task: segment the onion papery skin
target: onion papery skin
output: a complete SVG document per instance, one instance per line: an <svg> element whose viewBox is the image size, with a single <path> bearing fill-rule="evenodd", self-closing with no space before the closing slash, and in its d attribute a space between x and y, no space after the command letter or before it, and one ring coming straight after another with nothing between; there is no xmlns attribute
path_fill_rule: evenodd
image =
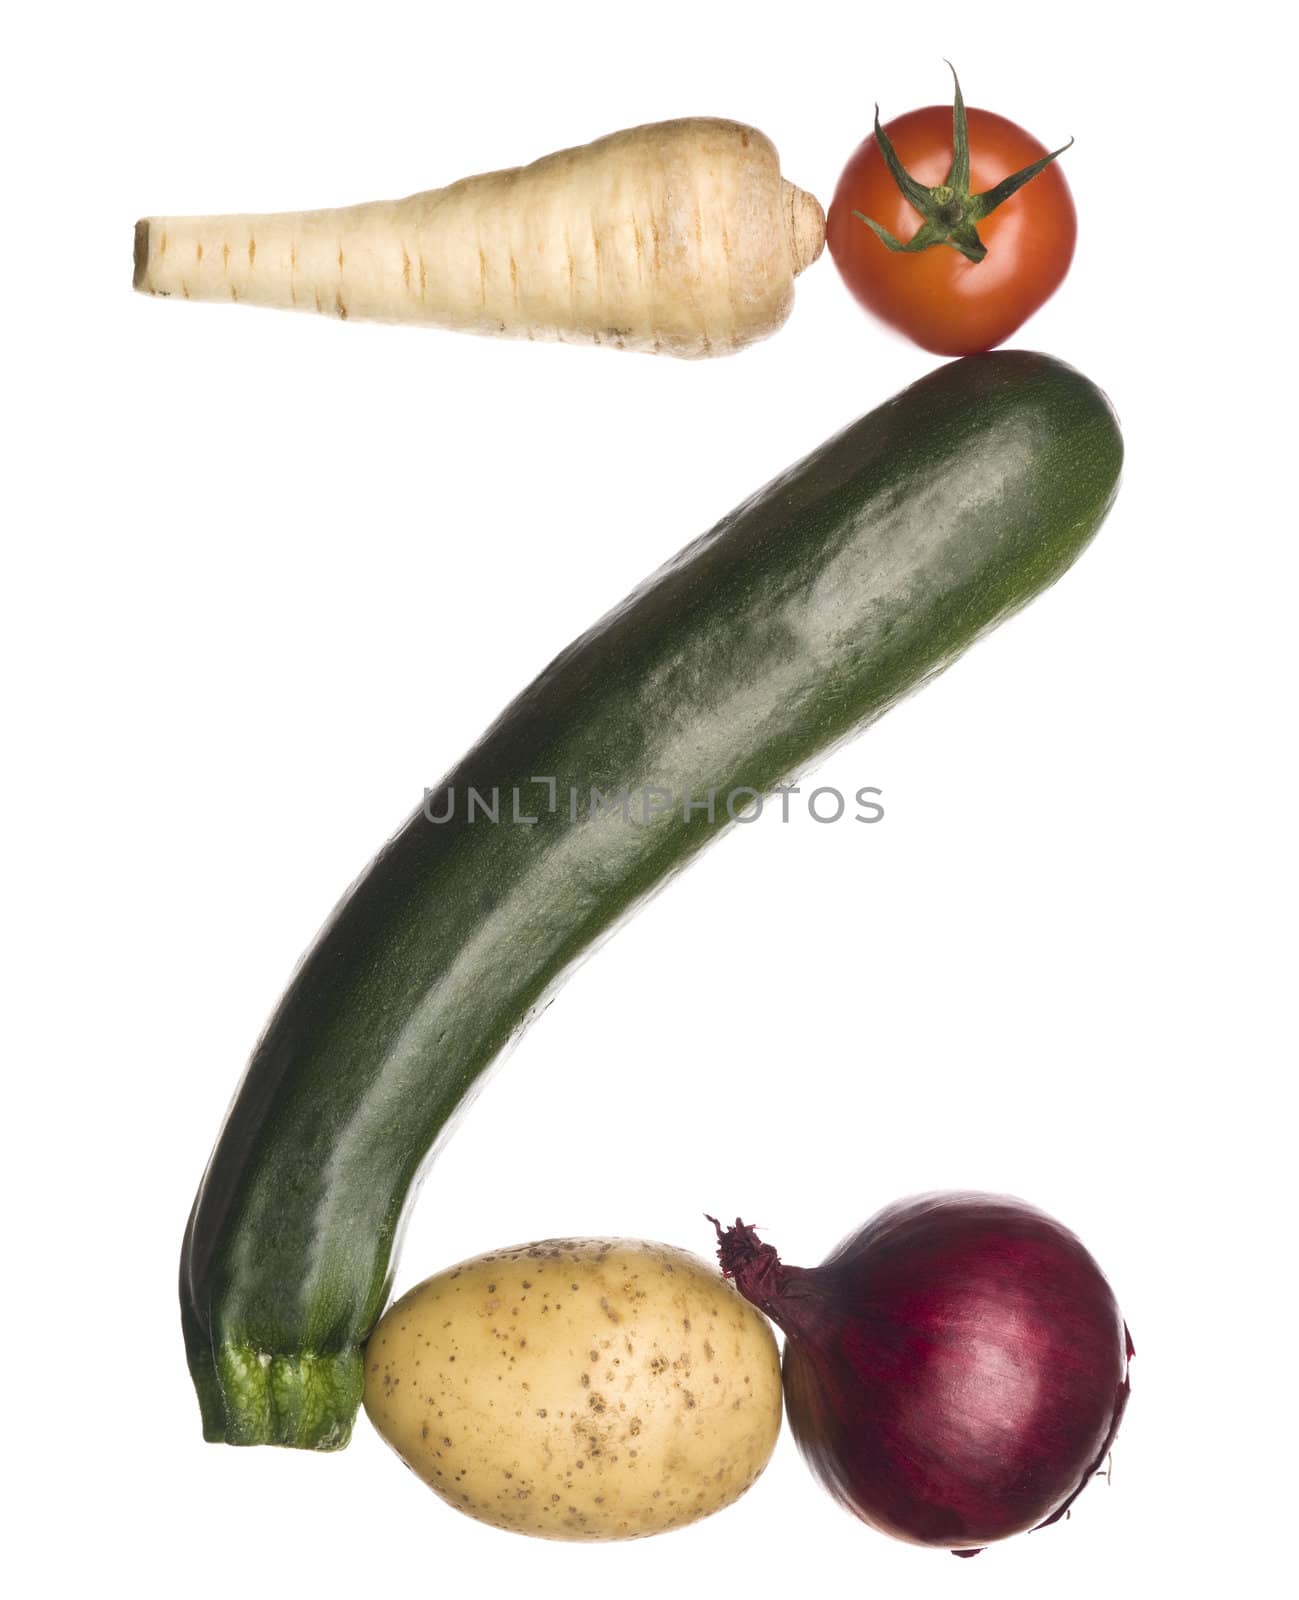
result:
<svg viewBox="0 0 1299 1600"><path fill-rule="evenodd" d="M818 1269L790 1268L744 1224L719 1234L722 1269L787 1335L783 1364L787 1419L813 1472L839 1501L870 1525L901 1540L964 1553L1058 1519L1104 1463L1128 1400L1131 1343L1112 1290L1097 1264L1075 1235L1042 1212L1010 1196L944 1192L915 1197L886 1208L840 1245Z"/></svg>

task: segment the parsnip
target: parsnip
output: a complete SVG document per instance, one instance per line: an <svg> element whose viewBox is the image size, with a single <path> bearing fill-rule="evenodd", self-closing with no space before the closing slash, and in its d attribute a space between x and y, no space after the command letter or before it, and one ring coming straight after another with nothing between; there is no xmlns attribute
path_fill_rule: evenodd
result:
<svg viewBox="0 0 1299 1600"><path fill-rule="evenodd" d="M794 279L823 249L825 216L815 198L781 178L776 149L759 131L724 119L691 118L629 129L518 168L477 176L402 200L294 213L144 219L136 225L134 288L150 294L313 310L343 318L416 323L481 334L598 344L692 358L728 353L775 332L791 312Z"/></svg>

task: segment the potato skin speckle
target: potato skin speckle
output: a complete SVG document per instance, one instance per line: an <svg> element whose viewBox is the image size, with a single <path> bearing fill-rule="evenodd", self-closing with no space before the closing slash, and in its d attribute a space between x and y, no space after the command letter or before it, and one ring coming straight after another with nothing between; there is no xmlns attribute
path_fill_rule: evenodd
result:
<svg viewBox="0 0 1299 1600"><path fill-rule="evenodd" d="M642 1537L695 1521L735 1501L762 1472L774 1448L782 1416L779 1354L769 1324L707 1262L674 1246L628 1239L558 1239L500 1249L435 1275L396 1301L377 1325L367 1350L365 1409L380 1434L433 1491L466 1514L504 1529L555 1539L592 1541Z"/></svg>

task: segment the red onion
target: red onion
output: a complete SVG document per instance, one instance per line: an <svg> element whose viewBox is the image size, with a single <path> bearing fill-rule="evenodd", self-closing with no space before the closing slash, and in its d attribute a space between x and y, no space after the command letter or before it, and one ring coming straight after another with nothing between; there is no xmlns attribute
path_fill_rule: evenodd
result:
<svg viewBox="0 0 1299 1600"><path fill-rule="evenodd" d="M836 1497L871 1526L901 1539L969 1555L991 1542L1059 1519L1107 1458L1127 1400L1131 1342L1111 1289L1094 1260L1072 1233L1038 1210L1011 1197L940 1192L886 1207L815 1269L790 1267L743 1222L718 1232L722 1272L787 1334L783 1363L787 1412L794 1435L813 1471Z"/></svg>

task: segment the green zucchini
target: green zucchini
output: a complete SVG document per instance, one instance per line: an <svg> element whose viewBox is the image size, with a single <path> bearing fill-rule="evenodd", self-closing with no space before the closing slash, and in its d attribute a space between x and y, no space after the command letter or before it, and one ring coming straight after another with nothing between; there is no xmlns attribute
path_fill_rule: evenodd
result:
<svg viewBox="0 0 1299 1600"><path fill-rule="evenodd" d="M352 886L304 959L257 1046L203 1178L185 1236L181 1269L183 1329L207 1439L331 1448L345 1445L362 1391L362 1346L386 1302L402 1215L430 1150L484 1072L591 944L729 823L724 798L767 793L885 711L1060 576L1092 538L1115 496L1123 445L1107 398L1077 371L1043 354L998 351L945 365L832 438L695 541L563 653L528 686Z"/></svg>

